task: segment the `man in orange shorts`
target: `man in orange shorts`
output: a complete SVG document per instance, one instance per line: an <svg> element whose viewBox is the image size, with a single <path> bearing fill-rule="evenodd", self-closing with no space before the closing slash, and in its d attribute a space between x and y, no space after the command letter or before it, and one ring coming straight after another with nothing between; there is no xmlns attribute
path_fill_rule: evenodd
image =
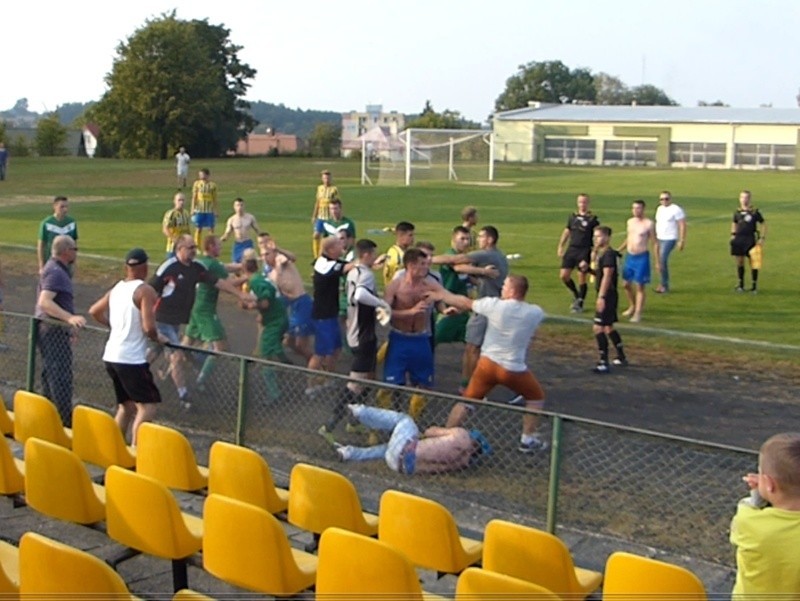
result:
<svg viewBox="0 0 800 601"><path fill-rule="evenodd" d="M543 310L537 305L530 304L524 301L529 286L527 278L517 275L508 275L504 281L500 298L486 297L475 300L448 292L443 289L427 293L430 300L442 300L449 305L485 316L489 322L476 368L464 394L467 398L481 400L497 385L504 385L522 397L527 409L540 410L544 407L544 393L541 385L526 365L526 357L529 344L544 316ZM548 445L536 434L539 418L535 413L525 413L519 448L520 452L531 453L546 449ZM469 416L472 407L465 403L458 403L452 408L446 424L448 428L461 426Z"/></svg>

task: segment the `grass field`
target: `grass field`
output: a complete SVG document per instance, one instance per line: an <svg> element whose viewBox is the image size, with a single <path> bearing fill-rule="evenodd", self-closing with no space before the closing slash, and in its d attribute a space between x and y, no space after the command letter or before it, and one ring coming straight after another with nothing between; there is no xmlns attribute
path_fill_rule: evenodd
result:
<svg viewBox="0 0 800 601"><path fill-rule="evenodd" d="M320 169L331 168L344 201L345 214L355 220L361 237L369 230L409 219L417 226L417 239L432 240L441 251L448 246L450 229L459 222L459 212L466 204L479 206L481 224L494 224L502 234L499 245L506 253L520 253L523 258L513 263L513 270L530 276L533 289L531 298L552 315L568 315L570 296L558 279L557 241L579 191L591 194L594 213L615 231L614 241L620 242L632 199L645 198L649 216L655 211L659 190L669 189L688 215L687 250L671 255L672 293L667 296L649 295L642 328L658 328L795 345L800 312L797 301L796 250L790 229L800 220L796 189L800 189L800 173L571 167L497 164L496 180L512 186L493 187L445 183L428 183L410 187L360 187L358 162L281 159L193 160L192 170L208 166L220 190L223 225L234 197L242 196L263 227L277 238L280 245L298 252L302 263L310 263L310 214ZM59 193L70 197L72 214L79 222L81 253L121 257L130 246L144 246L155 259L162 255L161 215L170 207L175 182L173 162L23 158L11 160L8 180L0 184L4 244L34 246L38 222L51 212L51 198ZM770 228L758 296L734 294L735 268L728 249L731 216L742 188L751 189L755 206L761 209ZM391 245L391 236L373 236L381 248Z"/></svg>

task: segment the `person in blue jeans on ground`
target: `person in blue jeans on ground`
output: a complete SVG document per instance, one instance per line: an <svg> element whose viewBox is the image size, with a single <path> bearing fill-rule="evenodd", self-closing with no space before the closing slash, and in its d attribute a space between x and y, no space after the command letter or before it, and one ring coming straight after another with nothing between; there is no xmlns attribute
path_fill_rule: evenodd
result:
<svg viewBox="0 0 800 601"><path fill-rule="evenodd" d="M670 291L670 281L668 263L669 256L675 247L680 251L684 249L686 234L686 217L683 209L672 201L670 192L665 190L660 193L659 200L660 204L655 215L655 232L659 250L658 259L656 266L660 274L660 284L654 291L658 293L665 293Z"/></svg>
<svg viewBox="0 0 800 601"><path fill-rule="evenodd" d="M449 428L433 426L420 433L419 427L408 414L359 404L349 404L348 408L352 415L362 424L370 429L391 432L390 440L386 443L365 447L334 445L341 461L362 461L384 459L391 470L406 474L425 473L438 473L466 468L474 455L491 451L480 433L476 431L470 432L460 427Z"/></svg>

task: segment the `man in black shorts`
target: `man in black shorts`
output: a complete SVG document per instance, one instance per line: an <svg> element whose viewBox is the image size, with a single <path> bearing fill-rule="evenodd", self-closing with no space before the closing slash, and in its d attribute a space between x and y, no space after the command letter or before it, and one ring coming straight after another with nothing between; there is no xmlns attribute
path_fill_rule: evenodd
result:
<svg viewBox="0 0 800 601"><path fill-rule="evenodd" d="M734 212L731 227L731 254L735 259L737 267L738 284L735 291L740 293L744 291L744 275L745 271L744 262L746 256L749 260L751 269L752 283L751 292L756 295L758 276L762 258L762 247L766 238L767 226L765 221L759 210L751 206L751 193L744 189L739 196L739 208ZM761 233L757 230L761 223Z"/></svg>
<svg viewBox="0 0 800 601"><path fill-rule="evenodd" d="M599 224L599 220L589 209L589 195L582 193L577 196L577 211L571 214L560 238L557 249L557 254L562 260L560 272L560 277L565 286L573 293L573 300L571 308L572 313L582 312L584 302L587 292L586 273L579 270L577 288L571 276L571 272L583 261L589 263L593 242L592 238L594 230Z"/></svg>
<svg viewBox="0 0 800 601"><path fill-rule="evenodd" d="M367 391L355 380L371 380L375 377L377 345L376 326L376 309L380 308L384 312L390 311L389 304L376 294L376 284L372 269L377 256L377 245L372 240L362 239L355 244L356 260L346 279L347 317L347 343L351 347L353 359L350 374L351 381L347 383L345 390L338 394L331 419L317 431L329 442L335 444L332 433L347 411L347 404L363 403Z"/></svg>
<svg viewBox="0 0 800 601"><path fill-rule="evenodd" d="M622 340L614 325L617 319L618 292L617 288L618 278L618 263L619 253L614 249L610 247L611 228L604 226L597 226L594 231L594 238L596 257L596 266L595 270L590 270L588 262L582 261L579 265L579 270L585 273L590 271L596 276L597 290L596 312L594 317L593 330L597 343L599 352L599 360L593 371L597 373L608 373L610 369L608 357L609 353L609 339L614 344L617 355L613 362L614 365L623 366L627 365L627 360L624 352Z"/></svg>

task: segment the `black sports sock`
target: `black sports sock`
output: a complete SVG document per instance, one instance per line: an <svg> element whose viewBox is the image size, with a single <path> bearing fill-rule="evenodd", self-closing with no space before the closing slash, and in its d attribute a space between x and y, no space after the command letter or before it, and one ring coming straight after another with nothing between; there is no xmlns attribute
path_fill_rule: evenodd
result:
<svg viewBox="0 0 800 601"><path fill-rule="evenodd" d="M588 288L587 284L580 284L579 289L579 296L581 300L585 300L587 293Z"/></svg>
<svg viewBox="0 0 800 601"><path fill-rule="evenodd" d="M737 266L737 273L739 281L739 287L743 289L744 283L744 277L745 269L743 265L741 266Z"/></svg>
<svg viewBox="0 0 800 601"><path fill-rule="evenodd" d="M612 343L613 343L616 350L617 356L620 360L625 360L625 355L623 347L623 343L620 334L614 329L608 336Z"/></svg>
<svg viewBox="0 0 800 601"><path fill-rule="evenodd" d="M605 333L601 332L594 335L597 341L599 353L599 362L606 364L608 363L608 339Z"/></svg>
<svg viewBox="0 0 800 601"><path fill-rule="evenodd" d="M757 285L759 269L753 269L751 270L752 280L752 289L755 290L757 289Z"/></svg>
<svg viewBox="0 0 800 601"><path fill-rule="evenodd" d="M572 292L573 296L577 299L579 296L578 290L573 280L571 279L566 282L565 281L565 286Z"/></svg>

